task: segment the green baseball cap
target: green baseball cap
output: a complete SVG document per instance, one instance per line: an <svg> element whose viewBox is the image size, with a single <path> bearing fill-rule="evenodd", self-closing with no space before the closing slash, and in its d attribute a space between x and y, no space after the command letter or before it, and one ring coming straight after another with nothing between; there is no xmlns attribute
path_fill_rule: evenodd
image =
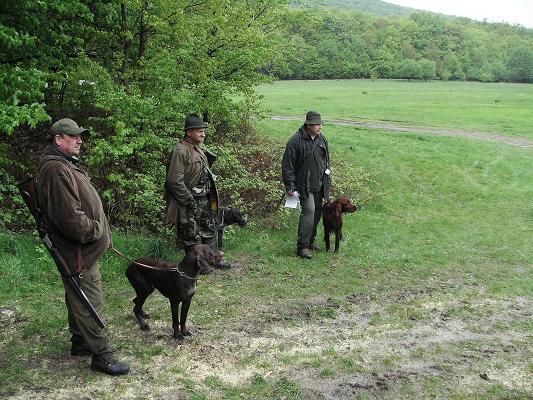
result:
<svg viewBox="0 0 533 400"><path fill-rule="evenodd" d="M76 122L71 119L67 118L63 118L55 122L50 129L51 136L54 136L58 134L63 134L71 136L80 135L83 133L88 133L89 130L78 126Z"/></svg>

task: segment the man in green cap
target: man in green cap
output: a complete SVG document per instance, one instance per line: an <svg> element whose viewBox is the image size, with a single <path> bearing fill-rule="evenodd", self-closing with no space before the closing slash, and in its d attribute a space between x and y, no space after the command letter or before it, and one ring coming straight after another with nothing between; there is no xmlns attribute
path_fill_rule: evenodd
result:
<svg viewBox="0 0 533 400"><path fill-rule="evenodd" d="M317 231L317 227L321 217L323 199L329 198L330 182L330 160L327 140L321 133L323 122L319 113L313 111L309 111L301 128L291 137L286 146L282 161L282 179L288 196L298 195L301 207L301 211L298 228L297 249L297 255L308 260L313 257L312 250L320 250L315 242Z"/></svg>
<svg viewBox="0 0 533 400"><path fill-rule="evenodd" d="M205 139L207 124L195 113L188 115L185 120L184 137L175 146L171 154L166 179L166 224L175 224L177 237L176 244L178 249L182 249L186 251L191 247L197 244L207 244L216 250L218 245L217 236L216 215L218 211L218 196L213 176L209 170L210 164L205 152L201 147ZM216 267L226 269L232 266L228 263L222 260Z"/></svg>
<svg viewBox="0 0 533 400"><path fill-rule="evenodd" d="M103 294L98 260L111 245L110 229L100 197L82 169L78 157L83 142L81 135L89 130L79 127L73 119L64 118L54 123L50 130L50 138L38 166L37 185L38 198L44 221L49 231L50 238L74 275L78 277L80 286L97 312L101 314L103 307ZM116 360L109 346L103 329L99 327L79 299L70 285L63 279L66 292L65 295L72 346L70 355L77 356L92 355L91 368L111 375L126 374L129 369L127 365Z"/></svg>

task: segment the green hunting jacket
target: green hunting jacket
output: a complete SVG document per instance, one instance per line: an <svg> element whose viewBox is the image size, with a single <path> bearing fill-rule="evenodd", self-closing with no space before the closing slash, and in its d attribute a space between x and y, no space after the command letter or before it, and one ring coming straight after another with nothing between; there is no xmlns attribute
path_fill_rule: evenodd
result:
<svg viewBox="0 0 533 400"><path fill-rule="evenodd" d="M181 140L174 148L171 154L170 161L167 172L165 188L166 202L166 224L175 224L177 220L178 211L180 207L187 207L193 202L194 198L192 191L192 187L202 187L207 188L208 184L208 178L205 171L208 167L208 161L202 149L198 146L185 140Z"/></svg>
<svg viewBox="0 0 533 400"><path fill-rule="evenodd" d="M94 265L107 249L111 248L111 236L109 224L104 211L101 199L96 190L80 167L77 159L69 158L54 146L48 145L45 150L38 166L37 187L39 205L43 213L43 217L49 232L50 237L69 267L76 271L78 256L78 246L80 246L83 266L90 267Z"/></svg>
<svg viewBox="0 0 533 400"><path fill-rule="evenodd" d="M312 152L315 145L320 147L324 150L326 165L326 169L330 169L330 159L327 139L321 134L315 138L315 141L312 140L304 124L289 140L286 146L282 161L282 178L286 191L293 190L297 190L301 198L308 198L310 189L310 163L312 159ZM324 173L322 180L324 195L325 200L329 197L331 181L329 174Z"/></svg>

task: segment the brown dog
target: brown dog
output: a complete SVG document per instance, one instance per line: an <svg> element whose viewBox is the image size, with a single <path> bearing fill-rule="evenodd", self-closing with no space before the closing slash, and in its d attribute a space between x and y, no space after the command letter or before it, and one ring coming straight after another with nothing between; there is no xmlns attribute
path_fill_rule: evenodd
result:
<svg viewBox="0 0 533 400"><path fill-rule="evenodd" d="M358 207L350 202L348 198L344 196L338 197L340 198L330 200L324 203L322 213L323 217L324 237L326 251L330 251L330 236L331 232L335 232L335 252L338 252L340 242L343 238L342 233L342 226L343 222L342 217L342 213L352 213L357 211Z"/></svg>
<svg viewBox="0 0 533 400"><path fill-rule="evenodd" d="M156 289L163 295L169 299L171 309L174 338L179 339L192 334L186 327L186 321L189 308L196 289L196 279L201 272L209 271L222 259L223 253L212 249L207 245L196 245L191 248L179 264L162 262L147 258L138 259L127 267L126 275L137 295L133 301L135 305L133 311L139 323L141 330L146 331L151 330L145 320L150 317L144 312L143 307L146 298ZM147 265L158 269L151 269L135 263ZM181 319L178 311L181 302ZM179 270L171 270L175 267Z"/></svg>

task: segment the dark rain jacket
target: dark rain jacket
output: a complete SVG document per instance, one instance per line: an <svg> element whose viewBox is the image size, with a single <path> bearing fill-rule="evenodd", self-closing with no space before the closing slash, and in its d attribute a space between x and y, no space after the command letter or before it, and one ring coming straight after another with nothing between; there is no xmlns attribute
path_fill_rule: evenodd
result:
<svg viewBox="0 0 533 400"><path fill-rule="evenodd" d="M45 223L48 228L50 237L69 267L76 271L78 256L78 248L80 245L83 267L92 267L111 245L111 236L108 221L104 212L102 202L96 190L90 182L76 159L69 159L58 149L50 145L45 150L38 166L37 185L38 199Z"/></svg>
<svg viewBox="0 0 533 400"><path fill-rule="evenodd" d="M291 138L288 142L282 160L282 178L286 191L293 190L297 190L301 198L309 198L310 176L310 169L311 153L315 145L324 149L326 156L326 168L330 170L330 159L327 139L321 133L313 142L304 124ZM324 198L329 198L331 180L329 174L324 174L323 181Z"/></svg>

